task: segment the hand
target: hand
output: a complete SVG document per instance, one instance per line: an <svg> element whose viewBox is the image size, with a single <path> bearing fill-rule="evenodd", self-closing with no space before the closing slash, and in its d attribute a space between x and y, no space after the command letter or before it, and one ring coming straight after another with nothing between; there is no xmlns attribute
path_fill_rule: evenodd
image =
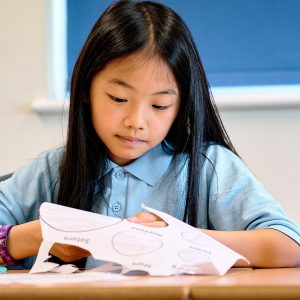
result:
<svg viewBox="0 0 300 300"><path fill-rule="evenodd" d="M69 245L65 244L55 243L50 250L50 254L51 254L57 257L65 262L72 262L80 259L84 257L87 257L91 255L88 251L83 249L76 246Z"/></svg>
<svg viewBox="0 0 300 300"><path fill-rule="evenodd" d="M152 227L165 227L169 225L166 222L156 215L151 213L145 212L141 212L139 213L138 213L132 217L128 218L127 220L132 222L137 223L141 225Z"/></svg>

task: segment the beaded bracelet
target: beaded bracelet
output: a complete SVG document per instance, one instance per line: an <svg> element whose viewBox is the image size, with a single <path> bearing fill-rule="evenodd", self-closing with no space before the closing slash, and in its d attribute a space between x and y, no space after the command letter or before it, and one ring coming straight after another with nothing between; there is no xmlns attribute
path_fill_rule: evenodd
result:
<svg viewBox="0 0 300 300"><path fill-rule="evenodd" d="M8 235L13 225L5 225L1 227L0 228L0 257L1 257L3 261L5 266L12 266L19 265L19 262L11 257L11 256L8 251L7 246L7 241Z"/></svg>

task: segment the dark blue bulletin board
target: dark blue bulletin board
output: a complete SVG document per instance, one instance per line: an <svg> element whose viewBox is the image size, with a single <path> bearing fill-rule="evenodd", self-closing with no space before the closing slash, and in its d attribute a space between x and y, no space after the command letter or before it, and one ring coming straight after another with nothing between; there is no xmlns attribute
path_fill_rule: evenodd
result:
<svg viewBox="0 0 300 300"><path fill-rule="evenodd" d="M211 86L275 85L290 84L300 84L300 0L165 0L160 2L164 3L171 7L182 16L191 30L203 61ZM107 0L68 0L68 75L70 76L74 63L85 40L92 26L101 13L113 1Z"/></svg>

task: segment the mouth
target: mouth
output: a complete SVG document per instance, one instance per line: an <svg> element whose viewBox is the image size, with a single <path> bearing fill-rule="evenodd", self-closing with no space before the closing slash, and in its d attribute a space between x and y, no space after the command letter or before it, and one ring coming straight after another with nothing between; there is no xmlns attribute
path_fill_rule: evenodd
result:
<svg viewBox="0 0 300 300"><path fill-rule="evenodd" d="M145 142L145 140L135 137L125 136L116 135L117 138L122 142L129 145L133 145L140 144Z"/></svg>

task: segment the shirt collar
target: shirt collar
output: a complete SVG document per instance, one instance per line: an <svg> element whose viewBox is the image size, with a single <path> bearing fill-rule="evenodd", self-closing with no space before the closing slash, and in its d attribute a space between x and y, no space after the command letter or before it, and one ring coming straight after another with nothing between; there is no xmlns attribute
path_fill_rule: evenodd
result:
<svg viewBox="0 0 300 300"><path fill-rule="evenodd" d="M149 185L154 186L162 177L169 166L173 156L168 154L164 152L161 145L158 145L150 150L140 157L138 158L128 165L122 168L136 177L143 181ZM108 159L108 165L106 171L103 175L107 174L110 171L115 168L119 168L121 167Z"/></svg>
<svg viewBox="0 0 300 300"><path fill-rule="evenodd" d="M152 186L156 185L156 184L162 177L169 166L173 156L166 153L162 148L161 143L159 145L151 149L143 155L128 165L124 167L125 170L141 180Z"/></svg>

